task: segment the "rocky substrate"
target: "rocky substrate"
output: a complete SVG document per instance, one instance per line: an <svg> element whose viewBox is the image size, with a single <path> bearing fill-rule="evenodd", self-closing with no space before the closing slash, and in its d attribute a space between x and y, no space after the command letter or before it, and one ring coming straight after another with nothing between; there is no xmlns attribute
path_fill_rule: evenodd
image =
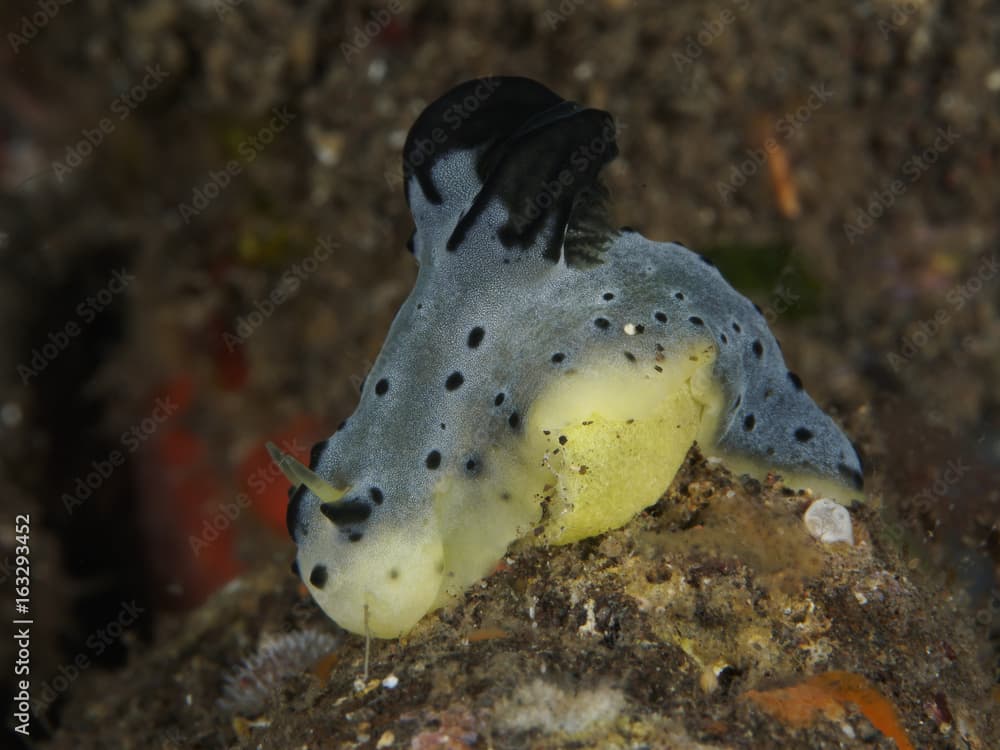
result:
<svg viewBox="0 0 1000 750"><path fill-rule="evenodd" d="M855 543L823 544L811 535L802 517L815 498L783 487L779 479L763 482L735 476L693 452L665 497L623 529L565 547L513 549L495 573L450 607L430 616L401 641L372 641L366 679L364 638L338 633L281 563L237 581L192 615L166 623L153 649L136 657L125 673L84 675L51 747L190 748L389 748L666 748L991 748L1000 742L987 663L973 638L972 624L947 591L918 580L897 555L897 545L874 504L850 508ZM269 651L247 668L240 665L263 641Z"/></svg>

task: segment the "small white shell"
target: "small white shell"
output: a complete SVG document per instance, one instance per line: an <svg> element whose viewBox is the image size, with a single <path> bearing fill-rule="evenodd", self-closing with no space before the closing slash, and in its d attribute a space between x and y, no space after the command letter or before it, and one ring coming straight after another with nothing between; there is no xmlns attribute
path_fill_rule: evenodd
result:
<svg viewBox="0 0 1000 750"><path fill-rule="evenodd" d="M828 498L821 498L812 503L804 515L804 522L811 535L824 543L846 542L852 546L854 542L852 525L849 511L842 505Z"/></svg>

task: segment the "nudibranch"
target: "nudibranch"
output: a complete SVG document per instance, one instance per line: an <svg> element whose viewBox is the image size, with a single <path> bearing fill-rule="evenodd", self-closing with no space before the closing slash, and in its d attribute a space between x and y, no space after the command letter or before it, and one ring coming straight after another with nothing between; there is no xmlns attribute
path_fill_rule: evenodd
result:
<svg viewBox="0 0 1000 750"><path fill-rule="evenodd" d="M528 78L500 77L466 81L427 107L412 126L403 153L405 194L416 226L410 245L420 267L414 289L399 311L362 389L359 406L338 432L314 448L309 469L271 446L272 454L294 486L287 513L288 530L297 546L296 567L317 603L344 629L388 639L409 631L423 616L489 573L514 540L527 536L552 544L568 543L622 526L663 494L694 442L738 473L779 472L787 483L845 502L861 497L862 465L850 441L806 393L799 378L786 367L779 346L759 309L730 286L710 261L678 244L651 241L635 231L611 227L600 169L617 155L614 120L607 112L575 105Z"/></svg>

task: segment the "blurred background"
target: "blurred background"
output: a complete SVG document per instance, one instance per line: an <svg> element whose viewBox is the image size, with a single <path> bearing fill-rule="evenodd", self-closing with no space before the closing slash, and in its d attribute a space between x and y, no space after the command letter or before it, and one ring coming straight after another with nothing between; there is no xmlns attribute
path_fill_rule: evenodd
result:
<svg viewBox="0 0 1000 750"><path fill-rule="evenodd" d="M610 111L618 121L620 158L605 171L617 220L655 239L679 241L710 256L734 285L760 305L812 396L847 428L862 452L872 502L891 519L911 569L953 586L994 661L1000 625L1000 220L1000 6L995 2L628 2L624 0L518 0L506 4L287 0L4 0L0 12L0 569L5 606L15 598L16 516L29 513L34 685L54 686L37 725L40 736L57 729L75 681L65 670L83 653L87 669L122 670L131 651L155 641L162 623L196 607L241 573L265 565L287 566L294 553L283 526L287 484L269 462L263 443L270 439L304 459L310 447L353 411L359 387L417 270L404 246L412 228L401 188L401 149L408 128L425 105L462 79L498 73L533 76L567 98ZM6 637L0 652L12 664L14 647Z"/></svg>

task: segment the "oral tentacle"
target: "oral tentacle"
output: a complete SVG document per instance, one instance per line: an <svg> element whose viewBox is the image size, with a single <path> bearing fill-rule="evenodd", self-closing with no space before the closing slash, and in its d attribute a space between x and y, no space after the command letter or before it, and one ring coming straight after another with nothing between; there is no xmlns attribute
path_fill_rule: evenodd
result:
<svg viewBox="0 0 1000 750"><path fill-rule="evenodd" d="M292 456L284 453L272 443L268 442L266 446L271 458L293 486L304 485L325 503L338 503L350 491L350 487L338 489L312 471Z"/></svg>

